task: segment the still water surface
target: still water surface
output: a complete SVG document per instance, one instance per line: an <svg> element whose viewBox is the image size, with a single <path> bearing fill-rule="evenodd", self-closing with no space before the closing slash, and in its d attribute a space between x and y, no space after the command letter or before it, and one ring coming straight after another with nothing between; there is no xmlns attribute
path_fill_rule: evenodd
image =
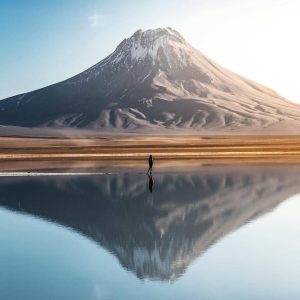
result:
<svg viewBox="0 0 300 300"><path fill-rule="evenodd" d="M0 177L0 299L28 300L43 299L227 299L300 299L300 195L300 167L295 166L203 167L185 172L156 172L153 177L153 187L147 175L132 171L102 175L7 177Z"/></svg>

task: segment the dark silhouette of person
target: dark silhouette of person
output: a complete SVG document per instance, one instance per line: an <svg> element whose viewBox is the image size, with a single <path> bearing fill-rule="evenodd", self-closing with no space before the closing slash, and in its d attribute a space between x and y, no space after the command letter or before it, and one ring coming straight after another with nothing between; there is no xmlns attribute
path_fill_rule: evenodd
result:
<svg viewBox="0 0 300 300"><path fill-rule="evenodd" d="M149 191L152 193L153 192L154 180L152 176L152 174L148 174L149 180Z"/></svg>
<svg viewBox="0 0 300 300"><path fill-rule="evenodd" d="M153 162L153 158L151 154L148 159L149 167L149 168L147 173L151 175L152 175Z"/></svg>

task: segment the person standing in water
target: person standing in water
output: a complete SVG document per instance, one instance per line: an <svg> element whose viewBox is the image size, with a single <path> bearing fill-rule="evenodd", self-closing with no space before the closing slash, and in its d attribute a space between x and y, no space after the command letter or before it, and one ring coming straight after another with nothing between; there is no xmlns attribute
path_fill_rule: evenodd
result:
<svg viewBox="0 0 300 300"><path fill-rule="evenodd" d="M147 173L152 175L153 162L153 158L151 154L148 159L149 167L149 168Z"/></svg>

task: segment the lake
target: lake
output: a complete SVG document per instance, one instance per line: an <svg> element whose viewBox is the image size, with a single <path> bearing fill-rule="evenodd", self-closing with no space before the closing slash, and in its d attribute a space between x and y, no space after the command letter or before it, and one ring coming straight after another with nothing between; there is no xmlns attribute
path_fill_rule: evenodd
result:
<svg viewBox="0 0 300 300"><path fill-rule="evenodd" d="M300 165L259 166L204 166L183 170L155 170L152 179L139 170L116 170L103 174L94 169L80 174L33 174L2 174L0 184L0 299L10 300L61 299L218 299L300 299Z"/></svg>

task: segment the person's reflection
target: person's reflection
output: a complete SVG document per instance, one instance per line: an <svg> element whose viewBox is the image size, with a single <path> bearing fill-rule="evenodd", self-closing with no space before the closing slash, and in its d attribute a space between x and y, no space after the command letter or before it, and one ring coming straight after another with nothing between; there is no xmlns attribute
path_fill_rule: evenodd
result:
<svg viewBox="0 0 300 300"><path fill-rule="evenodd" d="M153 192L154 180L152 176L152 174L148 174L149 180L149 191L152 193Z"/></svg>

